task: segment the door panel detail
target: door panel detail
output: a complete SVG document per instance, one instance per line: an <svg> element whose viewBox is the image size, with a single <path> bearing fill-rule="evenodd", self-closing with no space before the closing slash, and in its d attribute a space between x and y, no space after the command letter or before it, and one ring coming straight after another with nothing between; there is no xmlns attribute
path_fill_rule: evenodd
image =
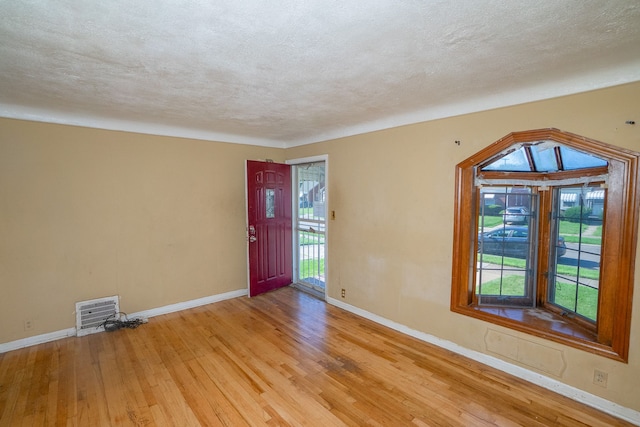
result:
<svg viewBox="0 0 640 427"><path fill-rule="evenodd" d="M292 227L291 204L291 178L289 165L267 162L247 161L247 182L249 187L247 191L248 198L247 202L249 255L249 295L254 296L290 284L292 280Z"/></svg>

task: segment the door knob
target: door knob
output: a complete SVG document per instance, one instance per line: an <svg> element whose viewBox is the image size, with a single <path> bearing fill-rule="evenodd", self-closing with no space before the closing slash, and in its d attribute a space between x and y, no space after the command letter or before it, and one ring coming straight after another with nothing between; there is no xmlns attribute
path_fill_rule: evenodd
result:
<svg viewBox="0 0 640 427"><path fill-rule="evenodd" d="M249 225L248 230L248 239L251 244L257 240L256 234L256 230L254 226L253 225Z"/></svg>

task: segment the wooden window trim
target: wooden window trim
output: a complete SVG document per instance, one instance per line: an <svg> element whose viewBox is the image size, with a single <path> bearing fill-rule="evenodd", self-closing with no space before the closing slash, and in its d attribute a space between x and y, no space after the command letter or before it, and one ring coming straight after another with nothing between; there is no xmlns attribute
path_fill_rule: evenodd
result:
<svg viewBox="0 0 640 427"><path fill-rule="evenodd" d="M640 200L640 178L638 167L640 157L637 153L556 129L537 130L511 133L460 163L456 166L451 311L557 342L623 362L628 362L632 302ZM475 245L477 229L476 195L475 186L476 167L514 144L541 140L551 140L609 160L608 200L603 220L605 225L602 246L601 277L599 295L600 299L596 331L591 331L578 322L574 322L543 306L535 309L522 309L487 307L479 307L473 304L473 282L475 274ZM537 296L539 304L546 299L546 289L543 285ZM549 320L544 321L534 314L543 310Z"/></svg>
<svg viewBox="0 0 640 427"><path fill-rule="evenodd" d="M585 170L581 170L563 171L551 173L527 172L506 172L484 171L478 173L478 176L486 179L496 179L501 178L507 175L512 179L522 179L542 181L548 181L569 179L590 176L597 176L605 174L608 172L608 168L599 167Z"/></svg>

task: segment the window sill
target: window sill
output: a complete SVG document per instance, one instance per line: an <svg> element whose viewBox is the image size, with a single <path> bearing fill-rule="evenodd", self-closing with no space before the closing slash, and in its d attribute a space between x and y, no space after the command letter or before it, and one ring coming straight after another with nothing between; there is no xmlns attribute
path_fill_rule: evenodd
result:
<svg viewBox="0 0 640 427"><path fill-rule="evenodd" d="M585 328L567 318L550 311L538 308L524 308L462 306L452 307L452 311L511 329L526 333L606 357L624 362L624 359L609 346L598 343L596 333Z"/></svg>

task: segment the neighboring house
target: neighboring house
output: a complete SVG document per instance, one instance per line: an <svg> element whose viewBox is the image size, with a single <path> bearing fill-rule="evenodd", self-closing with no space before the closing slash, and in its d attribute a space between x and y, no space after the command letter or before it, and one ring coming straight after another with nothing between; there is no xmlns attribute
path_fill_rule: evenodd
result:
<svg viewBox="0 0 640 427"><path fill-rule="evenodd" d="M575 190L571 191L566 188L561 198L561 210L564 211L572 207L580 206L580 199L582 196L583 200L584 206L591 209L591 216L598 216L602 214L604 206L604 190L590 191L586 191L578 186Z"/></svg>
<svg viewBox="0 0 640 427"><path fill-rule="evenodd" d="M576 188L573 192L568 189L565 190L561 197L561 211L565 211L565 210L575 206L579 205L581 190Z"/></svg>
<svg viewBox="0 0 640 427"><path fill-rule="evenodd" d="M602 215L604 206L604 190L598 190L596 191L592 191L587 193L585 197L585 202L588 207L591 208L591 216L598 216Z"/></svg>
<svg viewBox="0 0 640 427"><path fill-rule="evenodd" d="M300 181L299 198L299 208L313 208L313 215L317 217L324 217L325 213L325 185L324 181Z"/></svg>

